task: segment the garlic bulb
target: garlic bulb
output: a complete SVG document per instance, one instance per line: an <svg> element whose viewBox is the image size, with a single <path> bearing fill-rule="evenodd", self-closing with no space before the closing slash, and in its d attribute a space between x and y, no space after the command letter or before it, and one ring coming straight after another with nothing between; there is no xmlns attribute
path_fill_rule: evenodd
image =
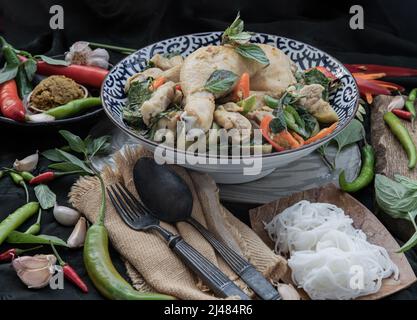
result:
<svg viewBox="0 0 417 320"><path fill-rule="evenodd" d="M85 218L81 217L75 227L72 233L68 239L67 244L69 248L79 248L83 247L85 241L87 230L87 222Z"/></svg>
<svg viewBox="0 0 417 320"><path fill-rule="evenodd" d="M55 205L54 208L53 212L54 216L58 223L59 223L64 226L75 226L80 218L80 213L74 209L62 206Z"/></svg>
<svg viewBox="0 0 417 320"><path fill-rule="evenodd" d="M38 153L33 154L21 160L16 160L13 165L13 168L17 171L22 172L24 171L31 172L36 169L39 160L39 156Z"/></svg>
<svg viewBox="0 0 417 320"><path fill-rule="evenodd" d="M12 265L22 282L30 288L34 289L38 289L46 287L55 271L56 257L53 255L38 255L33 257L29 256L20 257L12 261Z"/></svg>
<svg viewBox="0 0 417 320"><path fill-rule="evenodd" d="M65 59L68 62L72 64L83 65L94 66L106 69L108 69L109 65L109 61L110 57L108 51L104 49L97 49L93 50L89 47L89 43L84 41L80 41L75 43L71 46L70 51L66 54Z"/></svg>
<svg viewBox="0 0 417 320"><path fill-rule="evenodd" d="M283 300L300 300L300 296L296 289L291 285L283 284L279 283L281 284L278 284L278 291L281 296Z"/></svg>

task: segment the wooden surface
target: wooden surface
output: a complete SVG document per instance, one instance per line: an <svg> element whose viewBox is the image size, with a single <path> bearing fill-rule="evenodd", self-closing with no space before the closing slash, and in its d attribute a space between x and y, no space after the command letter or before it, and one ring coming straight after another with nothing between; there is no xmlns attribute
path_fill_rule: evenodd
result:
<svg viewBox="0 0 417 320"><path fill-rule="evenodd" d="M371 142L376 152L376 172L387 176L393 178L394 174L399 174L417 180L417 169L411 170L408 169L408 159L406 154L401 145L391 132L383 120L384 113L387 112L387 107L394 97L388 96L377 96L371 109ZM408 221L400 219L394 219L378 210L378 215L383 223L389 227L392 233L401 240L405 242L413 235L414 231L412 225ZM402 121L404 125L409 131L417 143L417 130L413 131L410 122Z"/></svg>
<svg viewBox="0 0 417 320"><path fill-rule="evenodd" d="M369 242L386 248L392 260L398 267L400 271L400 277L398 282L391 278L384 280L380 291L374 294L359 298L365 300L373 300L385 297L406 288L413 284L417 279L404 254L398 254L399 245L380 221L364 206L358 201L348 194L341 191L332 184L319 188L301 192L252 210L250 213L251 222L253 230L273 249L274 245L264 230L264 223L268 223L278 214L288 207L302 200L307 200L311 202L321 202L333 204L343 209L353 220L355 228L361 228L367 236Z"/></svg>

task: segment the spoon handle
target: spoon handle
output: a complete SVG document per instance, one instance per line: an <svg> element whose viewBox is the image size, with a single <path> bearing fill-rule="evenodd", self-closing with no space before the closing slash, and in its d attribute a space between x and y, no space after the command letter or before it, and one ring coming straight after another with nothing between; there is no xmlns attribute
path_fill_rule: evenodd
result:
<svg viewBox="0 0 417 320"><path fill-rule="evenodd" d="M250 298L219 269L195 249L186 242L179 236L174 236L169 242L169 246L186 264L189 268L193 270L216 295L223 298L238 296L243 300L250 300Z"/></svg>
<svg viewBox="0 0 417 320"><path fill-rule="evenodd" d="M222 242L217 239L214 235L196 220L191 217L186 221L189 223L201 233L202 235L213 247L228 264L240 277L258 296L264 300L280 300L281 298L279 294L268 280L250 263L244 258Z"/></svg>

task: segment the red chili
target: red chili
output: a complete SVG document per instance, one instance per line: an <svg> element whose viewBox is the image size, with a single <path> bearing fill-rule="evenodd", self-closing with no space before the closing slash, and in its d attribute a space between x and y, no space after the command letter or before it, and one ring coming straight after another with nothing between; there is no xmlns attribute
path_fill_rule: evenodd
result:
<svg viewBox="0 0 417 320"><path fill-rule="evenodd" d="M78 275L74 269L67 263L63 261L53 244L51 242L51 246L58 261L60 265L63 269L64 275L65 278L70 281L78 287L79 287L82 292L87 293L88 293L88 287Z"/></svg>
<svg viewBox="0 0 417 320"><path fill-rule="evenodd" d="M402 119L411 121L413 118L413 116L411 112L405 110L397 109L393 109L391 112L397 116Z"/></svg>
<svg viewBox="0 0 417 320"><path fill-rule="evenodd" d="M32 185L45 184L52 181L56 178L56 173L51 171L47 172L46 172L39 175L30 180L29 184Z"/></svg>
<svg viewBox="0 0 417 320"><path fill-rule="evenodd" d="M72 79L76 82L80 84L96 88L100 88L109 72L108 70L96 67L80 65L60 66L52 65L48 64L43 61L39 61L37 64L37 73L41 75L49 76L54 75L62 75Z"/></svg>
<svg viewBox="0 0 417 320"><path fill-rule="evenodd" d="M15 249L17 248L10 249L0 254L0 262L9 262L15 259L15 257L19 256L24 253L31 251L37 250L41 248L42 248L42 246L38 246L33 248L24 250L20 249Z"/></svg>
<svg viewBox="0 0 417 320"><path fill-rule="evenodd" d="M26 112L22 101L19 96L15 80L10 80L0 85L0 110L4 117L17 121L22 122L25 120L25 114Z"/></svg>

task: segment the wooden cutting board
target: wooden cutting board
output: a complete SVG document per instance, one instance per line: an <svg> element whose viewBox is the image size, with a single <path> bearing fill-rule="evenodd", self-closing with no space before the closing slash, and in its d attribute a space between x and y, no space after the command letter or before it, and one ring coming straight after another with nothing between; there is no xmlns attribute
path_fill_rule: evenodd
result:
<svg viewBox="0 0 417 320"><path fill-rule="evenodd" d="M387 176L392 179L395 173L417 180L417 169L411 170L407 169L408 161L407 155L398 141L391 132L383 120L383 116L387 110L389 104L393 98L392 96L377 96L371 108L371 142L376 152L376 172ZM380 211L377 211L378 216L383 223L388 226L392 233L401 240L405 242L414 234L414 228L408 221L401 219L394 219ZM417 130L413 131L410 122L402 121L404 125L409 131L416 143L417 141Z"/></svg>
<svg viewBox="0 0 417 320"><path fill-rule="evenodd" d="M380 221L376 218L377 217L358 201L348 194L343 192L335 186L331 184L326 186L294 194L250 211L250 217L253 230L258 234L265 243L273 249L275 245L269 238L264 228L264 223L268 223L278 214L288 207L302 200L306 200L313 202L331 203L341 208L352 218L355 228L362 229L367 236L369 242L386 248L392 260L398 267L400 271L400 276L398 281L391 278L383 280L382 287L378 293L359 298L362 300L371 300L380 299L411 286L417 279L413 271L404 254L398 254L399 245Z"/></svg>

